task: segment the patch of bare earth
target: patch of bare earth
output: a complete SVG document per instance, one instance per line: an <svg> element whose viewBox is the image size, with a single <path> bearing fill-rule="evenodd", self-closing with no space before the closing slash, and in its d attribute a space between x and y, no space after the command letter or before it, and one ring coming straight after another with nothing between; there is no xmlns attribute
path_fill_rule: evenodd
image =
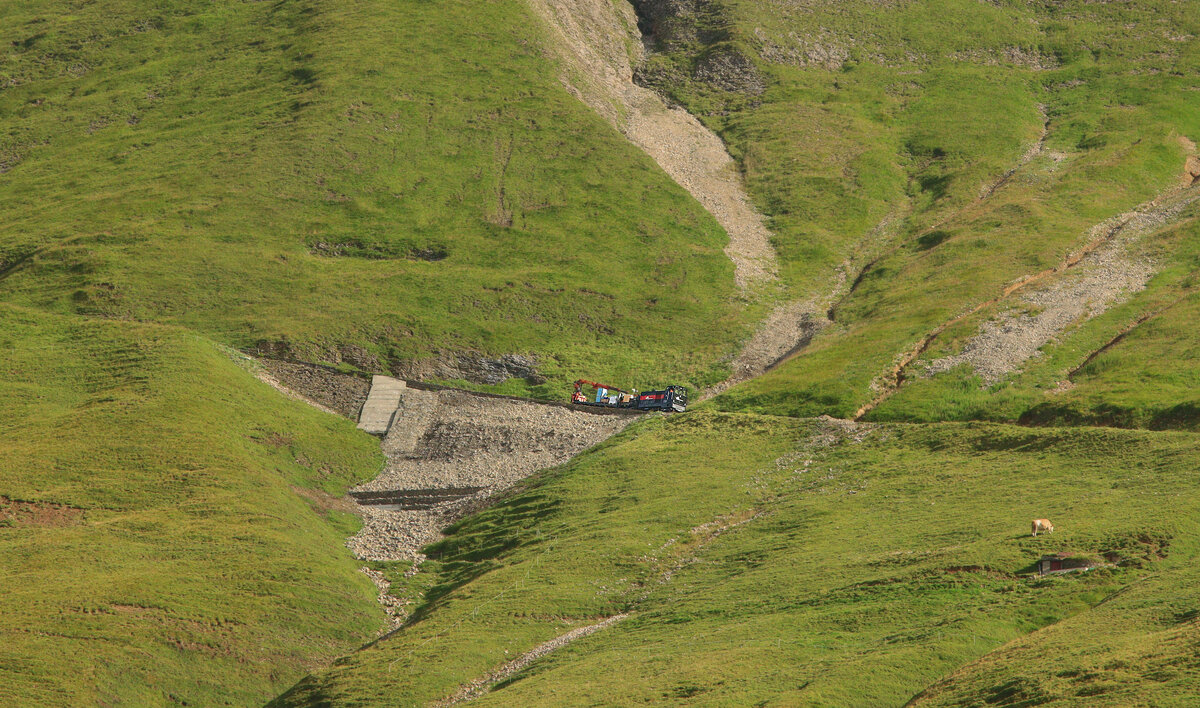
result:
<svg viewBox="0 0 1200 708"><path fill-rule="evenodd" d="M39 502L16 500L0 496L0 529L7 527L67 527L81 524L85 510L67 505L48 502Z"/></svg>
<svg viewBox="0 0 1200 708"><path fill-rule="evenodd" d="M286 385L274 374L263 365L264 360L258 360L239 354L257 379L270 386L286 397L306 403L326 413L333 415L344 415L338 411L310 397L296 391Z"/></svg>
<svg viewBox="0 0 1200 708"><path fill-rule="evenodd" d="M1063 275L1041 286L1026 290L1019 298L1024 305L1034 308L1034 314L1008 312L982 324L978 335L971 339L961 353L937 359L926 365L926 376L942 372L966 363L988 384L995 383L1040 353L1041 349L1069 327L1091 319L1143 289L1155 272L1155 264L1147 258L1136 255L1133 248L1137 240L1177 220L1186 207L1200 198L1200 190L1189 190L1181 194L1161 198L1099 224L1093 229L1092 236L1114 234Z"/></svg>
<svg viewBox="0 0 1200 708"><path fill-rule="evenodd" d="M563 85L658 163L662 169L704 206L726 230L731 240L725 250L735 265L735 281L743 293L777 280L777 262L764 217L754 208L742 185L740 173L721 140L684 110L668 107L657 93L633 83L633 63L642 61L645 49L632 5L605 0L528 0L529 4L550 30L551 44L564 65Z"/></svg>
<svg viewBox="0 0 1200 708"><path fill-rule="evenodd" d="M322 490L306 488L293 485L291 487L292 491L306 500L314 511L323 516L331 511L335 511L354 514L358 513L357 505L345 497L336 497Z"/></svg>
<svg viewBox="0 0 1200 708"><path fill-rule="evenodd" d="M743 345L731 364L731 374L726 380L705 391L701 398L703 400L720 394L737 384L755 378L779 363L786 360L806 347L812 340L829 322L825 313L811 302L795 301L777 306L758 327L755 332Z"/></svg>
<svg viewBox="0 0 1200 708"><path fill-rule="evenodd" d="M891 369L871 385L877 396L856 411L855 420L860 419L894 394L908 378L908 368L927 351L933 342L947 329L1019 292L1026 293L1049 279L1070 273L1070 277L1041 290L1044 294L1031 296L1045 303L1045 318L1031 317L1024 323L1009 323L981 333L960 355L970 358L935 365L939 371L967 360L987 371L1006 373L1027 359L1061 330L1053 328L1058 324L1069 325L1066 315L1081 305L1069 298L1094 297L1100 299L1084 300L1082 314L1088 318L1110 307L1113 300L1102 303L1103 298L1119 297L1130 284L1145 283L1153 272L1151 264L1132 256L1129 247L1136 239L1175 222L1186 208L1200 199L1200 185L1184 188L1173 188L1130 212L1113 217L1092 228L1089 242L1052 268L1026 276L1008 285L995 297L974 306L933 329L911 348L899 355ZM1010 346L1017 347L1017 352L1011 355L999 349ZM1071 271L1082 265L1078 281Z"/></svg>

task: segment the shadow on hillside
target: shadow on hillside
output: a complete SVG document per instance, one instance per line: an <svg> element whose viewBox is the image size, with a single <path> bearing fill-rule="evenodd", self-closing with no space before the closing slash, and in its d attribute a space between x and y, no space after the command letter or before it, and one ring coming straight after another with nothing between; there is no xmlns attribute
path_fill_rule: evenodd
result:
<svg viewBox="0 0 1200 708"><path fill-rule="evenodd" d="M1089 409L1081 410L1068 404L1043 403L1032 407L1019 417L1017 424L1034 427L1054 427L1089 426L1134 429L1195 431L1200 429L1200 402L1187 402L1164 408L1153 408L1141 409L1110 404L1099 404Z"/></svg>
<svg viewBox="0 0 1200 708"><path fill-rule="evenodd" d="M490 571L503 566L504 560L521 548L532 548L545 542L548 538L530 530L555 512L562 502L532 489L525 489L510 497L504 498L495 505L456 523L446 530L446 538L424 549L427 557L440 562L437 572L439 582L428 590L405 624L415 624L423 619L454 591Z"/></svg>

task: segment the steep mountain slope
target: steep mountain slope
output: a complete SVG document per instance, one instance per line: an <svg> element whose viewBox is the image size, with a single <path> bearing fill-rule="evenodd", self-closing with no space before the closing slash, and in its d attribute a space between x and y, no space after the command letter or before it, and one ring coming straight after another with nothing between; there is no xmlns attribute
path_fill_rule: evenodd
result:
<svg viewBox="0 0 1200 708"><path fill-rule="evenodd" d="M371 476L383 460L376 446L349 421L281 397L203 339L179 329L55 316L0 305L0 440L0 551L5 559L0 609L0 701L7 705L247 705L261 702L310 669L356 647L378 627L382 614L375 602L375 590L340 545L356 521L336 502L347 486Z"/></svg>
<svg viewBox="0 0 1200 708"><path fill-rule="evenodd" d="M560 85L528 9L518 0L490 3L210 3L111 1L10 3L0 10L0 111L5 117L0 138L0 234L0 299L55 311L177 323L241 348L262 344L262 352L423 376L484 379L474 361L516 352L537 359L533 374L517 366L512 375L561 385L582 373L648 385L668 374L701 385L720 378L719 364L744 328L721 228L690 196Z"/></svg>
<svg viewBox="0 0 1200 708"><path fill-rule="evenodd" d="M721 226L657 166L565 90L523 4L167 2L110 1L9 3L0 8L0 305L4 437L0 447L0 540L6 547L1 695L19 704L253 704L277 693L302 675L375 636L383 620L373 587L343 546L359 525L341 495L347 486L373 477L381 461L376 442L348 424L284 399L235 367L214 343L355 368L508 386L508 390L556 396L580 372L646 386L670 376L697 386L715 382L751 315L738 293Z"/></svg>
<svg viewBox="0 0 1200 708"><path fill-rule="evenodd" d="M1200 14L1192 3L992 0L495 0L214 3L37 0L0 7L0 428L0 541L12 562L1 600L0 696L25 703L384 705L646 703L860 705L1186 704L1195 680L1197 509L1196 281L1200 191ZM422 564L384 547L363 577L342 544L360 527L340 493L380 470L379 445L348 422L290 400L255 381L232 348L538 396L561 396L579 373L644 387L670 379L720 395L683 415L645 417L569 463L537 474L447 530ZM466 412L448 419L441 461L470 458L480 479L512 479ZM1089 572L1040 578L1035 562L1058 553L1093 563ZM357 651L383 625L376 589L403 624ZM1055 533L1029 537L1033 517L1051 517Z"/></svg>
<svg viewBox="0 0 1200 708"><path fill-rule="evenodd" d="M455 526L414 580L425 595L406 628L300 684L275 705L428 704L446 697L549 639L609 617L628 616L535 662L479 699L481 704L526 705L630 704L690 700L702 704L899 705L943 676L1017 638L1038 653L1038 629L1065 620L1061 637L1077 631L1081 646L1101 646L1113 603L1146 604L1169 586L1170 604L1154 616L1184 618L1200 599L1186 582L1200 539L1195 517L1197 448L1192 434L1070 429L1040 431L986 424L880 425L731 414L693 413L635 426L602 448L545 474L493 508ZM1148 696L1179 696L1192 672L1187 632L1148 661L1135 656L1145 627L1132 617L1116 621L1127 635L1129 676L1142 661L1174 678L1143 688ZM1041 554L1065 550L1105 557L1117 563L1084 575L1043 578L1026 575ZM1053 534L1030 539L1028 517L1047 515L1059 526ZM970 684L977 688L1005 671L984 667ZM1057 663L1049 650L1039 661L1041 676Z"/></svg>
<svg viewBox="0 0 1200 708"><path fill-rule="evenodd" d="M1196 597L1187 570L1200 538L1192 524L1196 444L1191 433L1090 429L1081 425L1195 429L1195 338L1187 324L1194 308L1197 103L1200 13L1181 3L925 2L634 1L651 54L635 76L689 110L725 138L772 233L788 303L777 311L798 322L795 351L765 374L727 390L707 410L635 425L606 445L533 480L494 508L454 525L417 576L387 572L418 608L396 633L298 684L274 705L453 704L467 699L502 705L674 702L707 704L898 705L902 703L1021 706L1081 701L1183 705L1190 689ZM1039 578L1035 563L1045 552L1091 559L1097 568L1079 575ZM1047 424L1048 430L938 421L980 419ZM1031 539L1029 518L1054 518L1056 534ZM582 4L599 14L607 3L555 3L558 12ZM822 413L889 424L802 418Z"/></svg>
<svg viewBox="0 0 1200 708"><path fill-rule="evenodd" d="M1159 198L1167 198L1193 177L1200 98L1195 86L1200 20L1192 7L1175 3L991 3L945 0L932 3L701 3L706 12L669 17L661 49L642 73L717 128L744 165L749 188L771 218L785 277L826 328L799 357L719 400L721 408L801 415L864 413L896 384L895 367L938 329L1032 275L1063 265L1094 244L1097 228ZM738 57L739 76L759 79L741 86L712 78L708 66L719 56ZM1192 212L1182 208L1167 220L1186 220ZM673 40L691 22L699 29Z"/></svg>

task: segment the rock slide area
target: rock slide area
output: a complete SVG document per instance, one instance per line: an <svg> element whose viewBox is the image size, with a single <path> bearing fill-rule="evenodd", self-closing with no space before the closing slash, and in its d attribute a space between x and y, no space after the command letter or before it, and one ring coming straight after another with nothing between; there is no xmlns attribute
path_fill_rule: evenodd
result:
<svg viewBox="0 0 1200 708"><path fill-rule="evenodd" d="M725 252L734 263L737 286L745 292L778 280L776 256L765 221L744 191L739 170L720 139L685 110L668 107L658 94L633 82L633 63L642 60L645 50L632 4L607 0L528 0L531 7L550 29L551 45L564 63L563 81L569 91L604 118L644 152L715 217L731 238Z"/></svg>
<svg viewBox="0 0 1200 708"><path fill-rule="evenodd" d="M486 500L538 471L563 464L585 450L608 439L645 414L634 411L584 408L432 386L376 375L371 382L318 365L269 359L254 359L252 367L258 377L287 396L359 422L359 427L381 437L381 447L387 459L378 477L349 491L347 503L364 518L363 529L346 543L359 559L381 561L420 560L419 548L439 539L441 529L469 512L480 508Z"/></svg>
<svg viewBox="0 0 1200 708"><path fill-rule="evenodd" d="M441 529L485 500L537 471L563 464L576 455L623 430L637 415L601 415L551 404L479 395L457 390L425 390L409 387L400 390L399 402L381 444L388 461L379 476L351 491L351 496L361 500L377 499L385 502L416 498L422 503L410 505L418 508L403 508L403 503L360 504L365 526L347 544L359 559L384 561L419 560L419 548L438 539Z"/></svg>
<svg viewBox="0 0 1200 708"><path fill-rule="evenodd" d="M1170 191L1128 213L1119 215L1097 225L1090 236L1101 245L1088 253L1056 279L1040 287L1028 289L1020 298L1020 304L1034 312L1007 311L983 323L978 334L969 341L961 353L940 358L928 363L923 375L930 376L966 363L990 386L1037 355L1043 347L1066 330L1098 315L1146 286L1156 269L1151 259L1137 255L1135 245L1141 238L1177 221L1185 210L1200 199L1200 187Z"/></svg>

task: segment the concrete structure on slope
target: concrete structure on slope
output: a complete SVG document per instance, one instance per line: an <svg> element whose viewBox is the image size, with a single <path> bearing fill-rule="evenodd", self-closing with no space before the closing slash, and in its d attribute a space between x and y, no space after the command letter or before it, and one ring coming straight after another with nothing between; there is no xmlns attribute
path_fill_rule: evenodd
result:
<svg viewBox="0 0 1200 708"><path fill-rule="evenodd" d="M390 377L377 375L372 378L371 390L359 416L358 428L374 435L385 436L390 428L393 417L400 405L401 399L407 387L404 381Z"/></svg>

